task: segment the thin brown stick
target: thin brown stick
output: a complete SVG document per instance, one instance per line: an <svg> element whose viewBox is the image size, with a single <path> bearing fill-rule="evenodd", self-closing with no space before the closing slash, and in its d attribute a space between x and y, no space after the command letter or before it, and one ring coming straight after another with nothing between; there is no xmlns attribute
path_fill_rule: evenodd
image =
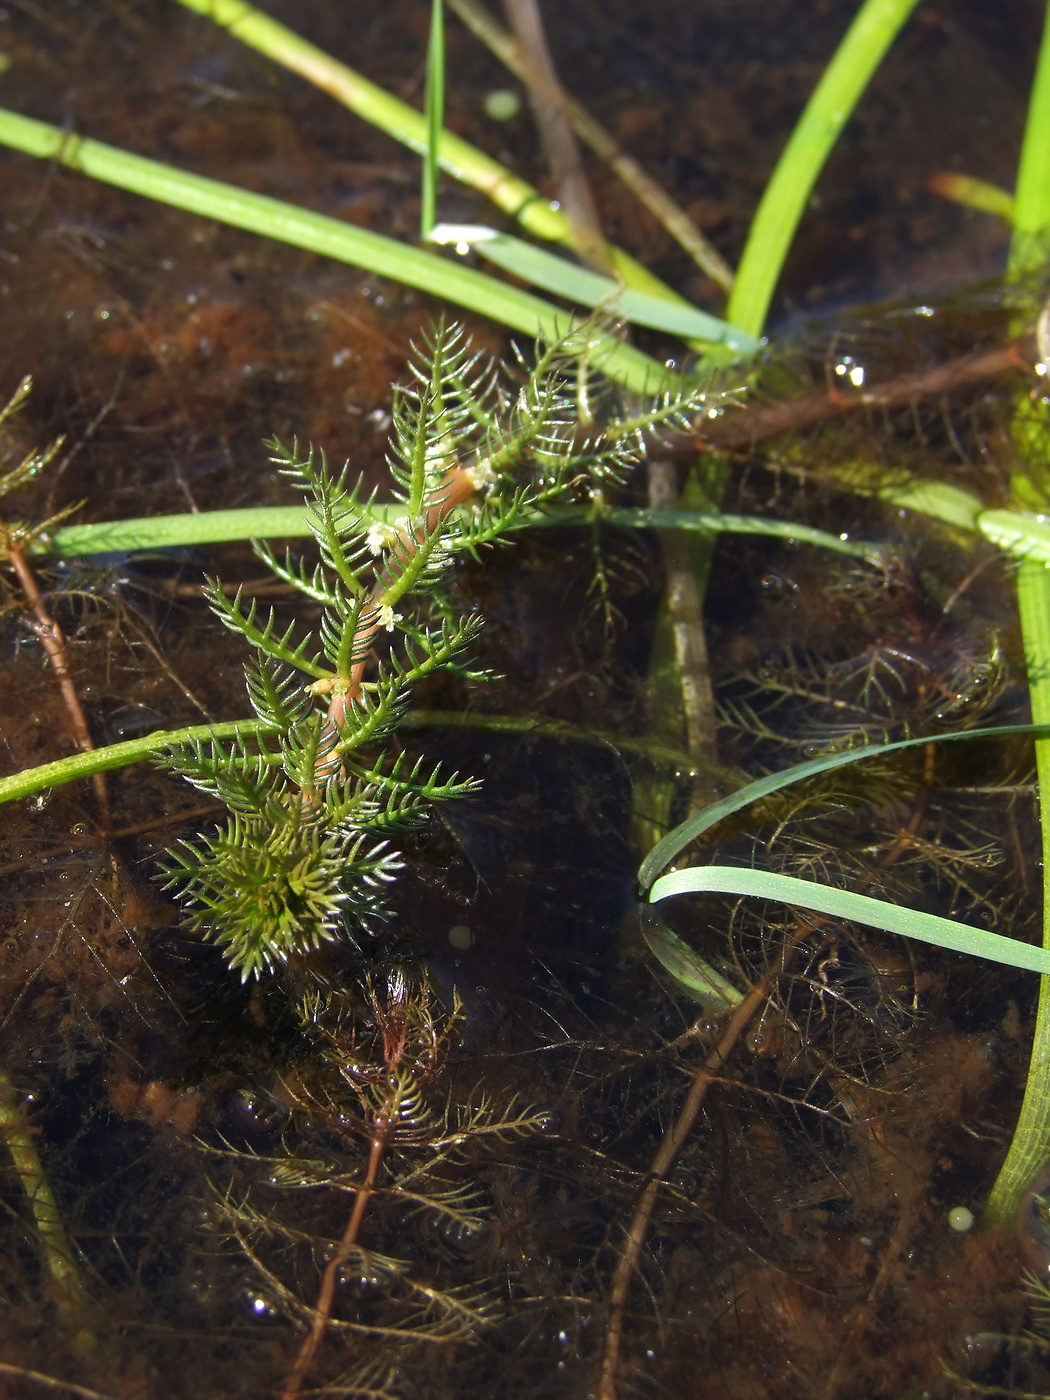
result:
<svg viewBox="0 0 1050 1400"><path fill-rule="evenodd" d="M566 113L565 94L558 79L547 41L537 0L504 0L507 17L516 39L522 78L528 89L539 134L577 253L583 262L607 276L615 275L593 197L574 134Z"/></svg>
<svg viewBox="0 0 1050 1400"><path fill-rule="evenodd" d="M722 1035L696 1071L686 1100L664 1137L651 1166L631 1221L613 1278L597 1400L617 1400L620 1354L630 1287L645 1244L659 1192L690 1135L711 1086L719 1080L728 1059L751 1022L765 1004L780 977L785 973L803 936L835 922L831 918L813 915L800 918L765 976L750 989L729 1020ZM908 823L879 862L879 870L888 869L911 844L923 819L933 784L936 750L934 743L924 747L923 786ZM874 881L874 871L859 882L862 887Z"/></svg>
<svg viewBox="0 0 1050 1400"><path fill-rule="evenodd" d="M581 103L562 89L562 109L575 132L614 172L622 182L691 256L703 272L728 292L733 284L733 270L691 218L651 176L635 158L624 151L610 132ZM478 0L449 0L450 6L469 29L521 82L525 81L523 64L515 41Z"/></svg>
<svg viewBox="0 0 1050 1400"><path fill-rule="evenodd" d="M118 1400L118 1397L32 1370L0 1361L0 1374L31 1382L51 1390L59 1391L72 1395L78 1400Z"/></svg>
<svg viewBox="0 0 1050 1400"><path fill-rule="evenodd" d="M598 1396L598 1400L617 1400L619 1362L629 1290L645 1244L658 1196L667 1176L691 1133L710 1087L721 1076L727 1060L741 1037L768 999L777 980L785 971L801 937L818 925L800 921L785 942L777 959L764 978L752 987L737 1007L721 1036L697 1071L680 1112L666 1133L647 1175L646 1183L639 1197L613 1277Z"/></svg>
<svg viewBox="0 0 1050 1400"><path fill-rule="evenodd" d="M14 571L33 616L33 628L55 673L67 713L74 742L81 752L92 752L95 747L71 672L67 643L61 628L50 615L34 574L25 556L23 548L14 542L7 541L6 557ZM107 784L102 773L91 775L99 821L104 832L111 827L111 814Z"/></svg>
<svg viewBox="0 0 1050 1400"><path fill-rule="evenodd" d="M902 375L851 394L832 387L823 393L735 411L717 419L706 419L697 424L697 436L680 440L672 449L680 455L702 449L727 451L746 449L790 431L797 432L848 413L874 408L892 408L947 394L1002 374L1031 371L1032 360L1030 340L1026 337L1002 347L976 352L927 369Z"/></svg>
<svg viewBox="0 0 1050 1400"><path fill-rule="evenodd" d="M365 1178L355 1193L353 1207L341 1240L324 1271L317 1300L314 1306L311 1327L296 1356L295 1361L282 1390L280 1400L295 1400L323 1340L331 1313L340 1269L355 1247L369 1199L374 1193L383 1158L393 1132L395 1118L388 1114L378 1114L375 1123Z"/></svg>

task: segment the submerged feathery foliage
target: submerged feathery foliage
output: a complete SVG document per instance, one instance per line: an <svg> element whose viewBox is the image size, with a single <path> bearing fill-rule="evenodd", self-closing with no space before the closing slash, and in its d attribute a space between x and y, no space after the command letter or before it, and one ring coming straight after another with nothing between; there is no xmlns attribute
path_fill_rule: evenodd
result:
<svg viewBox="0 0 1050 1400"><path fill-rule="evenodd" d="M440 670L477 675L464 668L483 621L458 611L446 589L456 556L494 543L580 489L594 493L617 481L639 457L646 433L681 428L713 395L665 393L621 416L604 402L600 367L593 364L602 333L593 321L540 348L533 366L520 365L511 386L494 362L472 351L462 329L439 327L410 363L411 384L395 392L389 462L394 502L378 503L346 469L333 475L323 457L271 444L281 471L308 495L309 524L321 558L312 566L257 542L255 550L281 580L322 608L317 632L296 638L295 624L279 632L273 610L262 620L256 602L227 596L216 579L205 592L219 618L254 649L246 671L249 702L273 734L254 743L212 741L170 750L165 761L195 786L226 804L232 816L217 832L180 845L168 857L167 882L189 906L189 921L223 947L230 965L247 978L330 939L365 928L388 916L383 892L400 865L388 839L423 822L431 805L468 794L477 783L384 749L419 681Z"/></svg>

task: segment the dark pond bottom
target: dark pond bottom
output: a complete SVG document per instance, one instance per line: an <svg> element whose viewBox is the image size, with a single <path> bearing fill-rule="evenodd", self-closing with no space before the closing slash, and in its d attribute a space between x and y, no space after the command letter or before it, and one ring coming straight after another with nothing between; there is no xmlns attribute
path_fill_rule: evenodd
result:
<svg viewBox="0 0 1050 1400"><path fill-rule="evenodd" d="M402 733L407 747L484 778L484 789L408 840L390 928L359 948L337 943L263 981L243 984L157 890L159 856L217 819L195 792L152 767L111 774L112 839L101 840L89 784L3 808L0 932L0 1106L11 1151L0 1167L0 1394L207 1398L286 1393L329 1274L332 1313L302 1394L579 1398L596 1394L618 1262L657 1150L720 1031L645 953L634 903L640 832L683 813L696 794L665 757L685 742L648 671L665 577L658 541L625 533L546 530L461 571L456 589L488 619L481 657L499 677L487 685L446 679L417 696L432 719ZM1044 1338L1017 1340L1034 1318L1022 1272L1050 1263L1045 1213L1029 1201L1020 1235L951 1229L951 1210L979 1212L1008 1145L1026 1074L1036 979L841 924L804 933L766 1005L724 1061L656 1205L622 1318L621 1394L736 1400L1034 1394L1050 1387ZM953 167L1011 186L1040 8L1023 4L923 6L833 160L788 271L777 314L794 332L760 377L759 399L820 393L837 364L864 365L869 383L914 374L907 401L731 453L728 506L893 545L886 569L774 540L721 539L705 604L722 766L755 775L850 740L1028 718L1010 574L992 549L840 490L827 469L860 461L949 481L1000 504L1011 459L1009 424L1020 380L924 397L924 371L1009 335L999 291L957 292L1001 267L1006 231L927 194L928 172ZM2 430L5 461L66 432L57 466L15 502L31 520L83 499L85 519L288 502L260 440L298 435L381 483L390 393L412 342L441 308L376 279L124 196L18 157L2 157L0 395L34 373L31 404ZM414 161L405 153L176 6L47 2L0 11L9 106L407 238L417 220ZM854 7L768 3L599 7L582 0L549 17L564 73L732 257L789 125ZM1029 748L1022 742L910 754L716 830L711 856L849 884L876 880L886 897L1029 938L1040 923L1039 827ZM242 651L199 599L201 570L253 584L263 571L245 546L208 553L89 561L40 571L96 741L245 713ZM18 592L4 580L0 734L10 773L72 751L65 709ZM358 6L304 6L281 16L382 83L417 100L426 7ZM785 911L709 898L667 918L740 989L762 979L797 928ZM458 31L453 36L452 121L534 179L542 179L528 121L486 128L481 99L501 75ZM338 1253L390 1094L379 1043L396 1011L414 1049L404 1063L418 1095L380 1161L354 1246ZM707 306L714 292L598 171L598 199L611 232ZM464 713L536 720L533 731L453 724ZM449 217L481 218L469 196L446 190ZM893 295L893 304L830 317L825 309ZM491 326L475 325L478 345L505 350Z"/></svg>

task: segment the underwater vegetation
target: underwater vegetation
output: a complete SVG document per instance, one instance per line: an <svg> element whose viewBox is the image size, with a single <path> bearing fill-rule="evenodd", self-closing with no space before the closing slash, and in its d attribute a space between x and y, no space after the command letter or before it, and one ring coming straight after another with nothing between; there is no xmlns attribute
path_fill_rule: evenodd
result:
<svg viewBox="0 0 1050 1400"><path fill-rule="evenodd" d="M752 171L730 195L677 154L688 206L712 225L721 253L669 215L681 252L645 223L656 273L620 249L633 229L603 186L597 203L617 229L615 244L530 185L506 185L529 245L437 168L473 160L441 128L449 118L480 141L483 117L461 96L475 59L436 5L371 10L359 63L426 111L392 97L383 128L425 149L424 237L441 207L458 235L446 254L415 245L414 173L405 178L375 129L348 158L341 121L269 61L303 71L311 47L246 5L26 6L0 19L11 65L0 137L46 161L6 157L1 306L28 328L1 355L3 916L0 940L0 1389L97 1397L696 1394L698 1373L722 1396L1049 1394L1040 765L1046 763L1045 301L1040 239L1050 62L1037 73L1016 198L939 179L973 271L1011 270L970 289L901 297L782 324L759 344L806 196L846 119L898 34L920 70L983 72L967 31L927 4L834 6L801 36L791 8L770 4L765 35L801 106L813 94L768 186L785 125L768 93ZM702 36L733 78L722 94L719 180L741 165L731 118L762 96L740 36L718 6ZM1013 113L978 172L1012 184L1021 115L987 76L989 109ZM510 21L526 96L559 98L557 71ZM176 192L174 212L91 178L134 169ZM642 82L614 93L641 143L662 99ZM616 6L604 25L642 71L652 45ZM298 250L264 242L252 220L296 218ZM530 174L530 137L508 127L495 186L511 161ZM592 29L581 12L547 17L558 44ZM69 68L75 130L48 103ZM1019 14L1017 42L1034 62L1037 15ZM836 267L865 241L841 218ZM338 50L335 20L302 19Z"/></svg>

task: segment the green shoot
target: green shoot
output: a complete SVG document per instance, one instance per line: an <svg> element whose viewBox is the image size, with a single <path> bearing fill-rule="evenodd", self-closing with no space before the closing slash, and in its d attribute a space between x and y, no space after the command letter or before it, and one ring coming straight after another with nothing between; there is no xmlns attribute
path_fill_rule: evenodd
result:
<svg viewBox="0 0 1050 1400"><path fill-rule="evenodd" d="M427 142L423 162L420 236L424 241L429 237L436 223L437 195L439 167L439 149L444 120L445 58L444 33L444 13L442 0L432 0L427 60L425 95L425 111L427 126Z"/></svg>
<svg viewBox="0 0 1050 1400"><path fill-rule="evenodd" d="M496 365L472 352L461 329L439 329L411 365L411 384L395 393L390 455L394 508L380 507L347 472L332 474L324 460L273 443L276 462L307 497L307 524L321 559L311 567L258 542L256 551L277 576L322 609L316 631L300 636L212 581L205 592L215 613L253 649L246 689L260 726L251 744L242 733L228 745L215 738L169 747L167 764L231 811L219 832L182 844L168 857L168 883L189 905L189 922L222 946L232 967L249 978L336 937L359 938L388 915L384 892L399 867L389 839L424 822L431 806L471 793L476 784L419 762L410 764L389 745L420 680L452 667L465 676L482 620L458 612L448 593L455 556L474 553L584 487L593 495L616 483L640 455L637 410L581 431L576 396L600 391L587 381L598 332L586 324L540 350L512 395L503 388ZM642 416L667 426L697 410L703 395L690 402L663 394Z"/></svg>
<svg viewBox="0 0 1050 1400"><path fill-rule="evenodd" d="M866 87L918 0L865 0L844 39L825 70L776 167L753 220L727 308L727 320L756 336L761 334L770 302L796 231L817 178L831 150Z"/></svg>
<svg viewBox="0 0 1050 1400"><path fill-rule="evenodd" d="M642 325L695 341L724 347L741 357L759 350L759 339L691 305L619 283L515 237L483 226L439 225L428 234L431 242L454 245L462 253L472 248L483 257L542 290Z"/></svg>
<svg viewBox="0 0 1050 1400"><path fill-rule="evenodd" d="M0 144L40 158L56 161L91 177L161 202L354 265L486 315L509 328L555 340L570 329L571 317L539 298L484 274L396 240L299 207L159 163L91 139L76 137L58 128L0 108ZM601 355L604 374L636 392L653 392L667 377L667 371L651 358L606 334L591 353Z"/></svg>
<svg viewBox="0 0 1050 1400"><path fill-rule="evenodd" d="M835 918L855 921L910 938L1026 970L1050 975L1050 951L952 920L817 882L749 868L714 865L677 870L657 880L650 893L651 902L686 893L717 892L779 901Z"/></svg>
<svg viewBox="0 0 1050 1400"><path fill-rule="evenodd" d="M1044 269L1050 222L1050 11L1048 7L1021 152L1010 258L1010 273L1019 278ZM1022 1107L1011 1144L986 1207L986 1219L1000 1223L1012 1219L1034 1176L1044 1167L1050 1144L1050 980L1041 980L1031 1059ZM1045 564L1029 556L1018 570L1017 595L1033 718L1037 723L1050 715L1050 575ZM1014 473L1013 494L1017 504L1045 508L1046 416L1032 426L1016 420L1015 433L1029 469ZM1050 947L1050 742L1046 737L1035 743L1043 856L1043 947Z"/></svg>
<svg viewBox="0 0 1050 1400"><path fill-rule="evenodd" d="M867 758L936 743L1033 731L1044 732L1050 723L1050 679L1043 682L1044 700L1033 726L996 726L869 746L812 759L757 780L688 818L651 850L639 872L639 883L651 904L677 894L712 891L779 900L837 918L846 918L943 947L1041 973L1050 973L1050 948L1037 948L948 919L818 883L756 869L722 866L690 867L660 875L693 840L735 812L793 784ZM1050 636L1050 592L1047 588L1044 614ZM1046 738L1037 738L1037 753L1048 746Z"/></svg>
<svg viewBox="0 0 1050 1400"><path fill-rule="evenodd" d="M300 505L191 513L69 525L37 532L27 553L63 558L128 551L138 551L265 538L296 538L310 535L307 513ZM617 527L633 529L672 528L711 534L723 532L766 535L879 562L884 550L877 543L853 540L793 522L729 513L684 510L656 511L645 508L610 507L597 500L586 507L567 506L545 513L524 514L518 522L518 529L536 525L580 527L598 520ZM392 519L400 512L396 503L376 502L371 506L377 518Z"/></svg>
<svg viewBox="0 0 1050 1400"><path fill-rule="evenodd" d="M965 207L996 216L1008 224L1013 224L1015 208L1013 195L1008 191L981 179L945 170L933 172L926 182L927 188L944 198Z"/></svg>

